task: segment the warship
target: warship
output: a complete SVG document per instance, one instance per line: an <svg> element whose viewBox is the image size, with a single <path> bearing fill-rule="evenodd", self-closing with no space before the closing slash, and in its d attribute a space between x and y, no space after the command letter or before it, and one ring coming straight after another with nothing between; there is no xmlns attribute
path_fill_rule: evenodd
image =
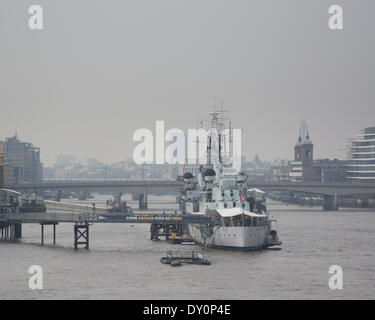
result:
<svg viewBox="0 0 375 320"><path fill-rule="evenodd" d="M247 177L241 170L241 160L230 155L231 136L229 131L230 125L220 111L213 111L211 115L211 126L207 133L207 163L198 166L195 174L186 171L183 176L184 186L179 198L181 214L202 215L210 215L213 223L206 225L190 223L187 227L190 236L198 243L208 247L227 249L250 250L257 250L281 245L276 228L276 220L271 218L267 209L264 191L254 188L248 190L246 182Z"/></svg>

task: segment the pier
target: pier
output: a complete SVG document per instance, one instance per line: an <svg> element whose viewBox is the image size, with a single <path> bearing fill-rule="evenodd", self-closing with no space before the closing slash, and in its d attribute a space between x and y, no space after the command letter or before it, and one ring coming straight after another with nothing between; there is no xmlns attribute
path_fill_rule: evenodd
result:
<svg viewBox="0 0 375 320"><path fill-rule="evenodd" d="M181 235L187 223L208 224L212 223L211 218L207 215L183 215L176 212L163 212L162 214L149 210L147 214L127 214L111 213L106 209L93 206L78 205L69 203L46 201L47 212L6 212L0 213L0 234L2 239L7 240L16 240L22 238L22 224L30 223L39 224L41 232L41 244L44 244L44 227L53 227L53 244L56 244L56 226L60 223L73 223L73 241L75 249L82 248L89 249L89 235L90 227L95 223L128 223L132 224L137 223L150 224L150 240L158 240L161 235L167 240L173 233Z"/></svg>

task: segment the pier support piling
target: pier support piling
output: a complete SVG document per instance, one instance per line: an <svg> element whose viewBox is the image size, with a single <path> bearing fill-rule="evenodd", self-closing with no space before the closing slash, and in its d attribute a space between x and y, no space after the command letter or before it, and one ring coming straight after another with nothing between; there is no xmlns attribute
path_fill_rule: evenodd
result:
<svg viewBox="0 0 375 320"><path fill-rule="evenodd" d="M337 196L333 196L325 195L323 197L323 210L328 211L334 211L338 210L338 207Z"/></svg>
<svg viewBox="0 0 375 320"><path fill-rule="evenodd" d="M156 240L160 240L158 236L164 236L165 240L169 240L170 236L172 236L172 233L175 233L177 235L181 235L183 234L184 226L181 224L161 223L152 223L150 229L150 240L154 241ZM162 230L162 233L160 233L160 230Z"/></svg>
<svg viewBox="0 0 375 320"><path fill-rule="evenodd" d="M148 197L147 193L143 193L145 194L140 194L139 197L139 210L147 210L148 208L148 199L147 199Z"/></svg>
<svg viewBox="0 0 375 320"><path fill-rule="evenodd" d="M56 242L56 224L53 224L53 243L55 246Z"/></svg>
<svg viewBox="0 0 375 320"><path fill-rule="evenodd" d="M14 224L14 239L16 240L21 238L22 236L22 224L18 223Z"/></svg>
<svg viewBox="0 0 375 320"><path fill-rule="evenodd" d="M58 224L57 220L56 222L42 222L40 223L41 227L41 245L44 245L44 226L47 225L52 225L53 227L53 244L56 244L56 225Z"/></svg>
<svg viewBox="0 0 375 320"><path fill-rule="evenodd" d="M86 223L76 223L74 226L74 248L77 249L78 249L80 245L83 245L85 249L89 249L89 226L88 222L84 222Z"/></svg>
<svg viewBox="0 0 375 320"><path fill-rule="evenodd" d="M10 225L6 223L2 223L0 224L1 234L1 238L5 240L6 239L7 239L8 230L9 226Z"/></svg>
<svg viewBox="0 0 375 320"><path fill-rule="evenodd" d="M150 229L150 240L155 241L159 240L159 224L156 223L152 223Z"/></svg>
<svg viewBox="0 0 375 320"><path fill-rule="evenodd" d="M41 245L44 245L44 224L43 223L39 224L41 225Z"/></svg>

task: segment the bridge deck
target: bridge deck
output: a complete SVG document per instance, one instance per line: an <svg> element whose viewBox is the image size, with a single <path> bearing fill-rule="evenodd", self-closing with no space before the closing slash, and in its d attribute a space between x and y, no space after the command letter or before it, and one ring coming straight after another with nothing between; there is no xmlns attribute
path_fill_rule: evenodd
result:
<svg viewBox="0 0 375 320"><path fill-rule="evenodd" d="M167 180L134 180L126 179L124 180L71 180L43 182L32 184L28 184L6 185L5 187L9 189L21 191L66 190L70 190L103 191L107 191L126 192L138 194L165 194L169 193L174 194L179 192L183 187L183 181ZM265 182L247 181L247 187L256 187L268 191L291 191L300 192L323 195L337 195L341 196L357 194L375 194L375 183L371 182L338 182L332 183L310 182Z"/></svg>

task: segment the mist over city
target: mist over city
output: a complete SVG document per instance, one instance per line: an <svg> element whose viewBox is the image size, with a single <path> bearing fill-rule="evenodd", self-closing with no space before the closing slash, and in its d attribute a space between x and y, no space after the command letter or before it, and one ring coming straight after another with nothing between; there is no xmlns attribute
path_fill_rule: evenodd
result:
<svg viewBox="0 0 375 320"><path fill-rule="evenodd" d="M71 0L57 1L3 0L0 7L0 300L122 300L121 314L135 314L135 318L186 317L253 315L252 306L239 300L369 300L375 298L375 258L373 245L375 230L375 43L375 2L371 0L354 1L344 0ZM263 307L267 315L280 317L279 308Z"/></svg>
<svg viewBox="0 0 375 320"><path fill-rule="evenodd" d="M235 5L223 0L189 1L81 1L79 5L71 0L53 3L46 1L40 3L46 11L43 30L32 32L27 25L29 0L2 2L0 35L2 39L1 70L0 84L2 88L0 99L2 114L0 121L0 138L11 137L17 132L19 138L41 148L41 161L48 166L54 165L58 154L72 154L79 158L97 158L100 162L111 163L131 158L134 145L132 135L139 128L155 129L155 120L164 120L168 128L188 129L197 127L197 118L208 118L215 96L218 106L223 100L225 109L229 110L236 128L243 128L243 155L250 160L257 154L264 161L272 161L277 158L293 159L293 151L290 146L294 144L302 119L307 121L314 141L316 158L345 159L346 142L363 128L372 126L375 113L373 105L374 95L371 85L374 81L374 45L371 37L375 22L369 16L375 9L371 1L361 2L345 1L345 28L336 32L327 28L328 7L324 1L288 1L287 5L282 1L237 1Z"/></svg>

